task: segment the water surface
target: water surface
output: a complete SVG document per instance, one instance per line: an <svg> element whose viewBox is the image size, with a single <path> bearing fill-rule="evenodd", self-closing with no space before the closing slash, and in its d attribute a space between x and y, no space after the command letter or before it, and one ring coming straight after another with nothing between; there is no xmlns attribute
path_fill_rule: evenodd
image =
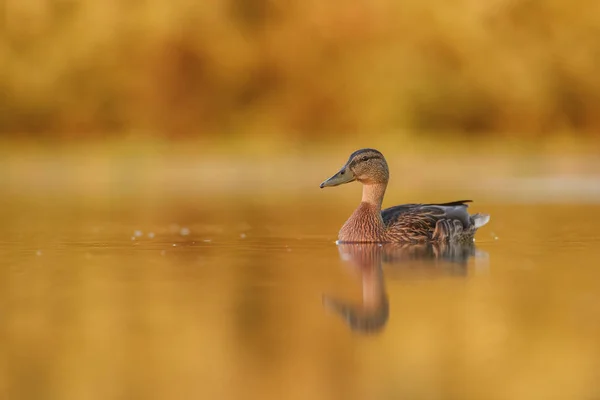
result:
<svg viewBox="0 0 600 400"><path fill-rule="evenodd" d="M533 205L474 203L472 212L490 212L491 223L480 230L473 248L408 248L388 246L335 246L336 233L355 203L318 200L313 195L280 202L277 207L246 195L219 201L183 198L139 197L92 201L84 197L43 201L24 197L5 198L0 231L0 260L5 302L4 327L7 341L8 369L0 384L9 399L185 399L189 398L304 399L364 399L383 398L451 399L590 399L600 397L600 238L597 229L599 205Z"/></svg>

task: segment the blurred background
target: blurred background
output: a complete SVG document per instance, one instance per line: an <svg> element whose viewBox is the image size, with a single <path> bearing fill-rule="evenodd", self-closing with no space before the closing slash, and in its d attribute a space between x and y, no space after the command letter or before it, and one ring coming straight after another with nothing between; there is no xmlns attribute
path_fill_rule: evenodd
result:
<svg viewBox="0 0 600 400"><path fill-rule="evenodd" d="M2 63L0 67L0 130L5 171L24 173L35 162L37 174L26 179L72 180L79 167L93 190L110 169L129 176L141 164L147 172L130 180L167 175L172 189L182 180L183 192L207 184L225 186L255 185L270 172L294 161L305 169L293 183L282 179L278 184L304 190L325 179L354 149L373 146L385 152L399 175L416 168L420 173L407 177L403 185L431 186L429 179L451 187L486 185L480 196L548 200L596 200L599 195L595 180L600 143L600 41L600 11L594 1L580 0L570 4L556 0L460 0L456 2L379 0L343 2L256 0L164 1L7 0L3 9L6 22L0 40ZM26 184L22 175L12 177L13 185ZM439 180L439 164L450 170ZM63 171L39 178L39 171L55 171ZM210 182L195 180L206 172ZM481 174L467 179L466 172Z"/></svg>
<svg viewBox="0 0 600 400"><path fill-rule="evenodd" d="M0 269L6 306L7 374L0 374L0 397L9 399L252 398L370 399L403 397L425 399L593 399L600 395L600 291L598 218L600 211L600 2L592 0L346 0L4 0L0 13ZM334 243L339 228L359 201L358 184L320 191L318 184L341 168L351 151L364 147L379 148L389 161L391 179L384 205L475 199L470 211L491 213L491 222L477 233L478 262L470 261L460 279L410 262L383 270L389 299L389 323L378 336L360 337L322 309L321 295L326 292L360 302L361 279L344 267Z"/></svg>
<svg viewBox="0 0 600 400"><path fill-rule="evenodd" d="M556 133L584 138L596 136L600 125L599 29L600 15L596 1L521 0L403 1L380 0L343 2L258 0L163 1L7 0L3 9L5 23L1 40L2 64L0 83L2 89L0 129L4 136L67 139L111 138L137 134L148 137L171 138L208 137L259 134L308 140L345 134L376 133L416 135L426 131L437 137L452 131L477 137L528 138L545 139Z"/></svg>

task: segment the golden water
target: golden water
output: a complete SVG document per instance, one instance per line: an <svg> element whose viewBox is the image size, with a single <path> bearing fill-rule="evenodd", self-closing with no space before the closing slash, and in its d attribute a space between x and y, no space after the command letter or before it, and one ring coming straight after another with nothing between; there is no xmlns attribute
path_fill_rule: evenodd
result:
<svg viewBox="0 0 600 400"><path fill-rule="evenodd" d="M357 201L356 187L326 192L316 188L301 195L277 195L277 185L237 193L174 195L165 182L150 189L136 188L134 179L90 196L86 191L92 184L83 180L41 189L43 178L30 190L12 174L0 213L0 271L2 278L5 373L0 374L0 398L13 399L369 399L592 399L600 397L600 207L592 204L508 204L486 200L474 203L471 211L491 213L492 221L478 232L475 249L397 248L386 246L335 246L336 231ZM424 200L455 201L455 193L435 193ZM403 197L393 191L388 202ZM422 194L407 193L407 202ZM115 172L113 180L125 179Z"/></svg>

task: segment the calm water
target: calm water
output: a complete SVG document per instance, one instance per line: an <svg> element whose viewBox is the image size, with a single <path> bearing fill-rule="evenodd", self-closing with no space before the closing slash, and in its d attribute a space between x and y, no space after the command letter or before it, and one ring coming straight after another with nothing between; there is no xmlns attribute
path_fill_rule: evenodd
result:
<svg viewBox="0 0 600 400"><path fill-rule="evenodd" d="M300 154L280 161L258 157L217 162L193 153L188 160L162 159L157 152L138 157L108 153L94 156L92 148L66 156L59 152L7 153L0 157L0 266L5 363L0 364L0 398L36 400L221 399L524 399L600 399L600 205L600 165L595 157L563 159L516 157L503 161L499 159L445 157L443 179L427 155L417 158L389 155L392 179L384 205L475 198L471 211L491 213L491 222L476 235L476 247L335 246L336 233L360 198L358 186L348 185L328 191L317 186L340 167L348 153L306 162Z"/></svg>
<svg viewBox="0 0 600 400"><path fill-rule="evenodd" d="M354 203L316 205L312 198L272 207L247 197L196 205L194 199L145 202L141 199L89 202L84 199L37 204L32 200L9 203L2 214L0 260L6 311L4 319L8 356L7 373L1 375L1 386L9 399L282 399L592 399L600 397L600 236L597 229L600 207L591 205L501 205L474 203L472 210L492 213L491 223L479 231L475 248L375 246L335 246L336 232Z"/></svg>

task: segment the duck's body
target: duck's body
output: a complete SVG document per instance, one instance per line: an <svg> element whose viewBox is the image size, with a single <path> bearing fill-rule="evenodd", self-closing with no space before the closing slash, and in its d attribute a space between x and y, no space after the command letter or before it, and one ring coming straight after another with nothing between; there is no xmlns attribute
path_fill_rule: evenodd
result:
<svg viewBox="0 0 600 400"><path fill-rule="evenodd" d="M442 204L405 204L381 210L373 204L362 202L342 227L339 233L338 240L342 242L435 242L442 241L457 242L472 241L477 228L487 223L490 217L479 214L469 215L467 209L469 200Z"/></svg>
<svg viewBox="0 0 600 400"><path fill-rule="evenodd" d="M469 200L438 204L405 204L381 210L381 206L387 185L389 175L385 159L379 151L372 149L362 149L353 153L344 167L335 175L321 184L321 187L333 186L357 180L363 184L363 194L361 203L342 227L338 235L339 242L457 242L472 241L476 230L489 221L489 215L483 214L468 215L467 209Z"/></svg>

